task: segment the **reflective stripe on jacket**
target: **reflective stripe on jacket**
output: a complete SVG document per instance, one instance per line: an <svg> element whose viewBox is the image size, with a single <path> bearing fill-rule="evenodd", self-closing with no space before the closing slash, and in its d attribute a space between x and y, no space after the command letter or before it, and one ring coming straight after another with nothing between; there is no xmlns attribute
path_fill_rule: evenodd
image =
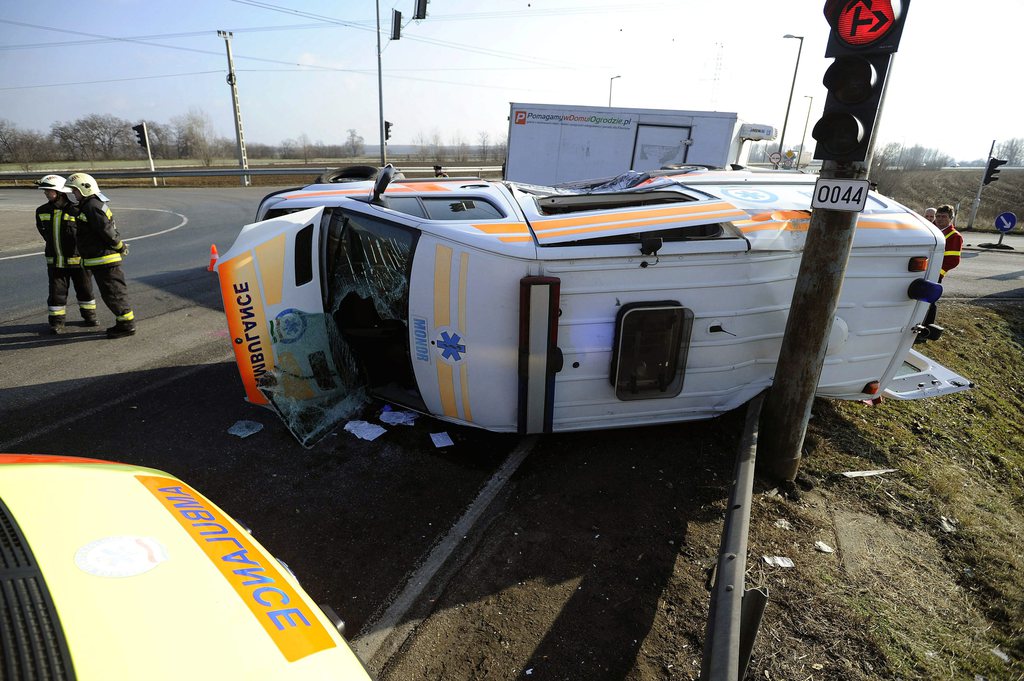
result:
<svg viewBox="0 0 1024 681"><path fill-rule="evenodd" d="M96 196L85 197L78 203L77 228L77 242L83 265L89 267L121 263L122 257L118 252L123 246L114 221L114 217L107 204Z"/></svg>
<svg viewBox="0 0 1024 681"><path fill-rule="evenodd" d="M942 231L945 236L945 249L940 272L940 280L951 270L960 264L963 242L963 237L952 224Z"/></svg>
<svg viewBox="0 0 1024 681"><path fill-rule="evenodd" d="M35 212L36 228L45 243L44 254L47 264L60 268L79 265L81 261L79 255L76 243L76 221L74 204L67 203L60 207L48 202L37 208Z"/></svg>

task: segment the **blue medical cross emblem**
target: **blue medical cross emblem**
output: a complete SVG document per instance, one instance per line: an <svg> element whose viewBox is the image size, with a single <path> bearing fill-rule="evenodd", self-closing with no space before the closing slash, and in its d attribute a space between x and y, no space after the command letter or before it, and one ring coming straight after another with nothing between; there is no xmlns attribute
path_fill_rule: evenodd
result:
<svg viewBox="0 0 1024 681"><path fill-rule="evenodd" d="M461 339L457 333L450 334L446 331L442 331L436 345L441 350L443 358L448 360L457 361L461 360L461 354L466 353L466 346L460 343Z"/></svg>

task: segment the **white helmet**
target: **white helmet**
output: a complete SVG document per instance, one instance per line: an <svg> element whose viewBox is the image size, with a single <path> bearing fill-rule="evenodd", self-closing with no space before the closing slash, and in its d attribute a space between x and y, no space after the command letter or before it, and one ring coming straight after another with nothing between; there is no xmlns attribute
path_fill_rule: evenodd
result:
<svg viewBox="0 0 1024 681"><path fill-rule="evenodd" d="M85 197L100 193L95 179L91 176L85 173L75 173L68 178L66 184L67 188L74 188L78 189L82 196Z"/></svg>
<svg viewBox="0 0 1024 681"><path fill-rule="evenodd" d="M46 176L35 182L36 186L41 189L47 190L51 190L66 194L71 194L71 190L66 187L66 181L64 177L52 174Z"/></svg>

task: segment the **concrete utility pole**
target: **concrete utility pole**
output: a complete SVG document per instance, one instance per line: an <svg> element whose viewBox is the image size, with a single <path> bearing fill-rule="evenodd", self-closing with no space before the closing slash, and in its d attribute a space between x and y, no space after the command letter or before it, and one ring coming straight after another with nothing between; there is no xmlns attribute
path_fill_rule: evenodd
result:
<svg viewBox="0 0 1024 681"><path fill-rule="evenodd" d="M858 213L865 208L869 187L867 179L877 118L884 100L886 77L901 36L910 0L881 6L868 18L861 4L825 0L825 14L832 28L825 56L835 58L822 79L828 91L823 114L811 133L818 142L814 157L824 160L811 203L813 210L772 387L765 402L759 435L765 456L759 457L767 473L777 479L794 480L799 467L802 447L853 242Z"/></svg>
<svg viewBox="0 0 1024 681"><path fill-rule="evenodd" d="M858 213L818 209L813 212L802 257L773 384L762 414L760 440L767 455L761 461L773 478L794 480L800 463L802 446L826 352L830 333L854 236ZM862 162L824 161L819 177L823 179L838 178L863 179L867 178L867 165Z"/></svg>
<svg viewBox="0 0 1024 681"><path fill-rule="evenodd" d="M231 40L233 33L228 31L218 30L218 36L225 40L229 73L226 79L231 88L238 154L241 170L248 171L248 165L237 86L237 81L234 68L231 47ZM241 181L243 186L250 186L250 178L248 174L243 174Z"/></svg>

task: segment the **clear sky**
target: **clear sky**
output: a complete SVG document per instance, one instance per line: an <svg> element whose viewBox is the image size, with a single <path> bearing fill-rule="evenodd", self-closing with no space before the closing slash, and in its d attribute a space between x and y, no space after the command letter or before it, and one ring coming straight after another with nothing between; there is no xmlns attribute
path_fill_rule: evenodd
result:
<svg viewBox="0 0 1024 681"><path fill-rule="evenodd" d="M810 127L820 115L825 93L820 80L830 61L823 57L828 30L819 0L430 0L426 21L411 21L414 0L381 0L384 117L393 122L391 144L409 144L438 132L446 144L456 136L473 145L486 132L492 142L506 137L509 102L605 106L611 93L615 107L736 111L743 120L782 128L800 40L782 38L788 33L805 37L786 135L789 144L799 143L811 100ZM133 121L147 119L165 123L193 108L209 113L218 135L234 138L224 41L216 35L218 28L235 32L232 41L246 140L273 144L305 134L312 140L340 144L352 127L371 145L378 141L378 89L373 0L95 0L89 2L0 0L0 117L45 133L54 121L69 121L89 113L108 113ZM962 161L986 157L991 141L1024 136L1024 90L1020 86L1020 32L1024 22L1023 0L914 0L893 69L878 140L936 147ZM404 12L402 40L389 41L392 8Z"/></svg>

